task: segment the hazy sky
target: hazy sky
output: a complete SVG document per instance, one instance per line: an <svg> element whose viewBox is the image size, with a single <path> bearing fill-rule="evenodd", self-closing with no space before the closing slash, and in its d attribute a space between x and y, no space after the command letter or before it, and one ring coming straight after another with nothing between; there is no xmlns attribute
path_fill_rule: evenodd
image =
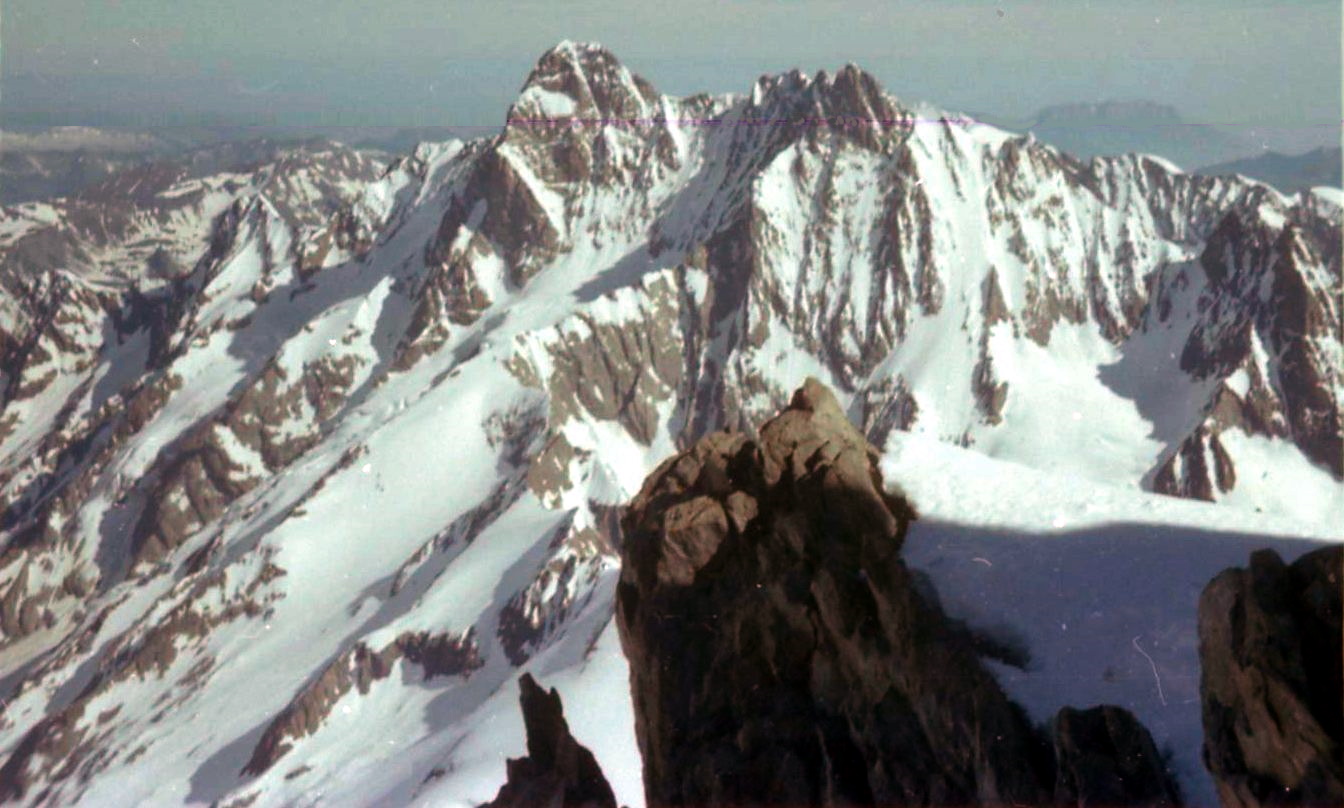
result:
<svg viewBox="0 0 1344 808"><path fill-rule="evenodd" d="M898 98L927 100L957 111L1026 117L1044 104L1077 101L1148 99L1176 105L1188 121L1296 129L1331 124L1323 141L1338 141L1341 115L1340 0L1266 3L1219 0L1111 2L925 2L793 0L692 0L662 3L549 1L464 3L447 0L227 0L0 0L0 123L146 124L214 120L232 123L362 125L498 125L532 64L545 49L564 38L599 41L665 92L746 90L759 74L799 67L809 72L854 62L874 73Z"/></svg>

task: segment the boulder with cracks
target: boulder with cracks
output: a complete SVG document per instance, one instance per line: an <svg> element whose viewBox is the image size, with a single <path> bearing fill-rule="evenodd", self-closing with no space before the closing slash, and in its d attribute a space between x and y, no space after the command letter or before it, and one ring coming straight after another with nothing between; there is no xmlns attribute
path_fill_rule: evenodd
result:
<svg viewBox="0 0 1344 808"><path fill-rule="evenodd" d="M1344 547L1334 546L1316 550L1288 565L1271 549L1253 553L1248 568L1232 568L1218 575L1201 593L1199 623L1205 761L1216 782L1221 803L1235 808L1270 805L1344 806L1344 709L1340 703L1344 683L1340 587L1344 586Z"/></svg>

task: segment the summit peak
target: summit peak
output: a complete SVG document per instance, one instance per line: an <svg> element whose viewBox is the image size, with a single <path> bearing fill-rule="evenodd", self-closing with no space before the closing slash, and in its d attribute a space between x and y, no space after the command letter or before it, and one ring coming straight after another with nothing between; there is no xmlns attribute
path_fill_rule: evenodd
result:
<svg viewBox="0 0 1344 808"><path fill-rule="evenodd" d="M509 116L510 120L594 118L634 118L646 116L656 103L658 94L648 82L628 70L610 50L598 43L567 40L560 42L542 54L524 84Z"/></svg>

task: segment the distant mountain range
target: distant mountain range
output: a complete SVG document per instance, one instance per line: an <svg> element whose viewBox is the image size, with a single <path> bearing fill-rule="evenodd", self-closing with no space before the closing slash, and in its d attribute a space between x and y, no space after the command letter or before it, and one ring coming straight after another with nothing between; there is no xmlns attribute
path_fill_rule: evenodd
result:
<svg viewBox="0 0 1344 808"><path fill-rule="evenodd" d="M1185 169L1255 153L1260 147L1243 136L1216 126L1188 122L1174 107L1144 101L1060 105L1042 109L1029 128L1038 138L1082 158L1138 152L1163 156Z"/></svg>
<svg viewBox="0 0 1344 808"><path fill-rule="evenodd" d="M436 126L392 127L326 126L170 126L148 130L70 126L0 131L0 206L72 195L132 166L149 161L185 162L203 170L196 175L234 168L247 169L271 155L276 147L320 140L338 142L385 159L412 151L420 143L473 137L483 133L479 128ZM1239 174L1269 183L1286 194L1321 185L1340 187L1340 148L1321 147L1301 155L1264 151L1263 144L1225 126L1187 122L1174 107L1149 101L1111 101L1048 106L1027 119L977 113L976 119L1008 131L1029 132L1039 140L1083 159L1134 153L1160 155L1188 172L1212 175Z"/></svg>
<svg viewBox="0 0 1344 808"><path fill-rule="evenodd" d="M1287 155L1271 151L1258 156L1216 164L1199 169L1198 173L1214 176L1232 175L1237 174L1265 182L1288 194L1321 186L1340 187L1342 170L1341 151L1340 147L1328 148L1324 147L1299 155Z"/></svg>
<svg viewBox="0 0 1344 808"><path fill-rule="evenodd" d="M1010 131L1030 132L1039 140L1084 159L1133 153L1152 154L1164 157L1187 171L1203 173L1216 169L1223 170L1225 163L1269 154L1262 140L1252 137L1249 130L1223 124L1188 121L1173 107L1148 100L1061 104L1043 108L1032 117L1018 118L987 113L976 116L982 121ZM1337 170L1333 180L1324 184L1339 186Z"/></svg>
<svg viewBox="0 0 1344 808"><path fill-rule="evenodd" d="M983 119L1003 128L1029 132L1038 139L1081 158L1138 153L1162 156L1189 172L1212 176L1241 175L1267 183L1288 194L1320 186L1341 187L1341 148L1323 146L1301 154L1286 154L1276 151L1264 151L1261 143L1225 125L1195 123L1185 120L1174 107L1146 101L1122 101L1114 102L1066 104L1044 108L1028 121L1015 121L983 115Z"/></svg>
<svg viewBox="0 0 1344 808"><path fill-rule="evenodd" d="M0 206L72 196L129 169L149 163L168 163L185 168L191 176L199 177L223 171L249 171L259 163L276 159L277 149L337 141L381 158L410 152L419 142L440 142L464 135L459 129L444 127L166 127L149 131L129 129L65 126L0 131Z"/></svg>

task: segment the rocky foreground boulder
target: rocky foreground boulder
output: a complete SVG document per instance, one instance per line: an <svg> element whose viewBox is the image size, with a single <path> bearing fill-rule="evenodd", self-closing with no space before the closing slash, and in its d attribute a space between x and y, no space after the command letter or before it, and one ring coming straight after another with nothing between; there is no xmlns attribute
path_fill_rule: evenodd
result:
<svg viewBox="0 0 1344 808"><path fill-rule="evenodd" d="M1146 729L1122 709L1065 710L1054 720L1053 740L1034 726L982 665L967 631L944 615L931 593L900 560L901 543L916 512L903 497L888 492L879 472L877 454L849 423L830 391L810 379L783 413L763 425L757 440L740 433L715 433L658 467L623 517L623 568L617 595L617 618L630 673L648 806L835 805L1173 805L1178 795Z"/></svg>
<svg viewBox="0 0 1344 808"><path fill-rule="evenodd" d="M526 728L528 757L508 760L507 779L494 800L481 808L617 808L614 794L591 751L577 742L570 733L559 695L554 689L545 691L529 673L520 678L521 704Z"/></svg>
<svg viewBox="0 0 1344 808"><path fill-rule="evenodd" d="M1334 546L1310 552L1289 565L1268 548L1252 554L1249 567L1225 570L1205 588L1198 605L1205 762L1216 781L1221 803L1232 808L1273 805L1344 806L1344 654L1341 617L1341 588L1344 584L1344 547Z"/></svg>
<svg viewBox="0 0 1344 808"><path fill-rule="evenodd" d="M1141 805L1150 806L1179 805L1180 797L1165 769L1161 756L1148 732L1132 714L1122 708L1106 705L1083 710L1066 707L1059 711L1053 723L1054 748L1057 765L1055 798L1058 805L1102 806Z"/></svg>

